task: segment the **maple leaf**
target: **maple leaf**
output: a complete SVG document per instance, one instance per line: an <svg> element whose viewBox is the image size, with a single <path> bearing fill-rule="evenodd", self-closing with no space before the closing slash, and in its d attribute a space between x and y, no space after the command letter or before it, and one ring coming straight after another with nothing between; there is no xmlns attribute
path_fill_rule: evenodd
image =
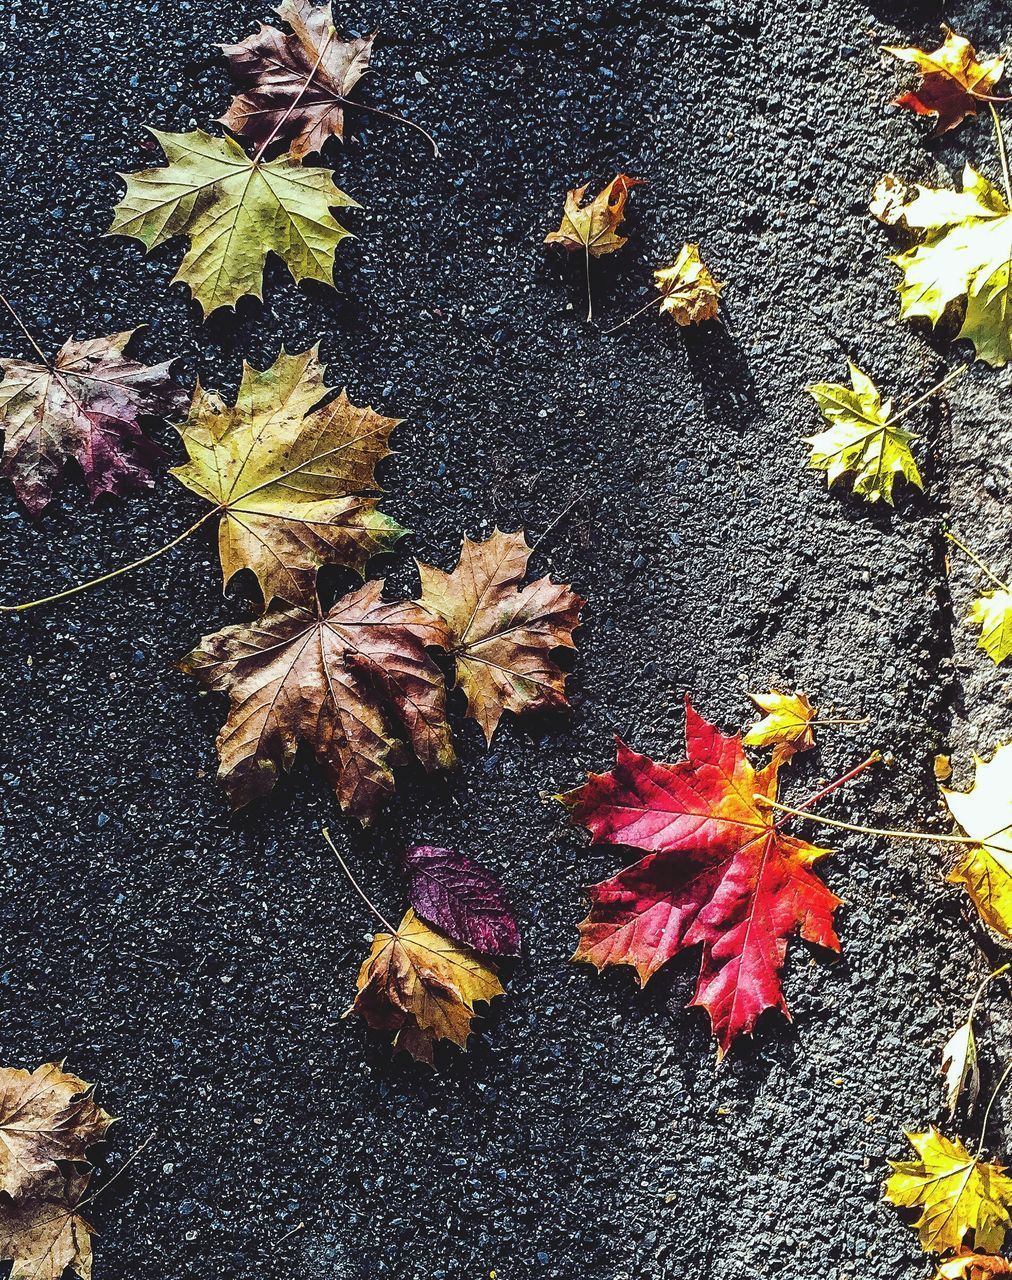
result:
<svg viewBox="0 0 1012 1280"><path fill-rule="evenodd" d="M997 665L1012 657L1012 592L1004 587L995 591L984 593L971 604L967 617L969 622L982 628L978 644Z"/></svg>
<svg viewBox="0 0 1012 1280"><path fill-rule="evenodd" d="M153 483L152 467L164 456L162 450L140 429L141 416L168 417L184 409L186 395L170 378L172 361L148 367L124 355L136 329L86 341L68 340L51 364L9 359L0 360L0 426L5 432L2 474L12 479L18 498L34 516L47 506L69 460L76 462L83 472L92 502L104 493L120 495Z"/></svg>
<svg viewBox="0 0 1012 1280"><path fill-rule="evenodd" d="M315 349L294 356L282 352L270 369L260 372L245 364L234 408L197 386L187 421L179 429L190 460L170 473L221 511L219 552L225 586L244 567L255 574L266 606L274 596L298 605L313 601L317 569L324 563L338 563L361 574L370 557L390 550L405 531L377 509L375 465L389 453L388 438L400 421L352 405L343 391L333 400L325 381L326 370Z"/></svg>
<svg viewBox="0 0 1012 1280"><path fill-rule="evenodd" d="M12 1198L38 1194L58 1171L56 1161L84 1161L89 1147L100 1141L113 1119L94 1103L90 1087L83 1080L63 1070L60 1064L52 1062L30 1071L0 1067L0 1189Z"/></svg>
<svg viewBox="0 0 1012 1280"><path fill-rule="evenodd" d="M489 743L504 711L519 713L567 708L564 690L566 674L550 657L555 648L576 649L572 636L585 601L566 586L556 584L546 577L522 587L531 550L522 531L507 534L496 530L486 542L473 542L465 536L458 564L451 573L418 562L422 589L419 602L445 620L451 640L457 683L467 699L467 714L479 723Z"/></svg>
<svg viewBox="0 0 1012 1280"><path fill-rule="evenodd" d="M366 823L394 790L393 769L414 754L426 769L450 768L456 760L445 715L445 691L441 673L426 651L427 646L447 647L445 624L413 601L383 602L381 581L371 581L336 602L325 616L291 608L273 610L251 624L230 626L208 636L180 664L209 688L229 695L230 713L216 743L220 759L219 776L236 808L270 791L280 772L291 769L299 740L310 746L343 808Z"/></svg>
<svg viewBox="0 0 1012 1280"><path fill-rule="evenodd" d="M997 1276L1012 1275L1012 1263L1000 1257L962 1249L957 1255L939 1264L934 1280L990 1280Z"/></svg>
<svg viewBox="0 0 1012 1280"><path fill-rule="evenodd" d="M516 955L520 947L519 927L498 879L478 862L450 849L427 845L412 845L406 851L404 857L409 902L418 915L452 939L470 946L479 953L497 955Z"/></svg>
<svg viewBox="0 0 1012 1280"><path fill-rule="evenodd" d="M917 1154L916 1160L890 1162L893 1172L885 1186L885 1196L896 1207L918 1209L918 1215L912 1224L918 1229L921 1246L927 1252L943 1253L958 1250L972 1231L974 1248L983 1253L995 1253L1001 1248L1010 1221L1008 1209L1012 1201L1012 1180L1006 1176L1003 1167L970 1155L960 1141L948 1138L932 1126L927 1132L906 1134Z"/></svg>
<svg viewBox="0 0 1012 1280"><path fill-rule="evenodd" d="M8 1280L61 1280L68 1268L83 1280L90 1280L92 1260L91 1237L93 1229L77 1210L91 1175L75 1172L65 1177L60 1174L50 1179L43 1195L15 1201L0 1196L0 1259L14 1261Z"/></svg>
<svg viewBox="0 0 1012 1280"><path fill-rule="evenodd" d="M963 323L956 337L972 341L976 357L993 366L1002 366L1012 359L1012 285L1009 278L1012 259L1012 215L1003 197L990 181L967 165L964 169L962 192L917 185L907 187L892 175L885 175L873 194L871 212L886 225L901 227L922 236L921 243L891 259L904 273L899 286L902 317L924 317L937 326L951 305L958 303L963 307Z"/></svg>
<svg viewBox="0 0 1012 1280"><path fill-rule="evenodd" d="M612 253L622 248L628 239L618 233L618 228L624 219L626 203L630 189L644 181L620 173L593 199L585 201L588 184L569 190L565 198L564 213L559 229L548 234L544 243L559 246L569 252L580 252L584 254L587 272L588 320L592 319L592 303L590 289L589 259Z"/></svg>
<svg viewBox="0 0 1012 1280"><path fill-rule="evenodd" d="M831 427L804 441L811 447L810 469L827 472L830 486L845 472L854 472L853 491L871 503L883 499L892 506L894 481L899 474L919 487L924 488L909 445L918 437L895 425L891 400L884 401L872 380L849 361L852 389L840 384L814 384L806 387Z"/></svg>
<svg viewBox="0 0 1012 1280"><path fill-rule="evenodd" d="M654 278L661 295L660 312L670 314L681 327L716 319L719 311L719 295L725 284L715 279L701 259L698 244L685 243L670 267L654 271Z"/></svg>
<svg viewBox="0 0 1012 1280"><path fill-rule="evenodd" d="M979 62L974 48L970 42L942 23L943 44L932 53L915 47L884 46L884 50L898 59L914 66L921 74L921 82L916 90L904 92L894 99L893 104L907 108L921 115L933 115L937 118L934 133L938 135L955 127L968 116L977 114L980 103L990 96L1003 71L1003 61L1000 57Z"/></svg>
<svg viewBox="0 0 1012 1280"><path fill-rule="evenodd" d="M201 129L180 135L150 130L166 155L169 165L123 176L128 190L116 208L109 234L138 238L148 251L180 234L191 242L173 282L183 280L206 315L224 306L234 306L246 294L262 299L263 272L268 252L274 252L285 262L297 283L309 279L332 285L336 247L349 233L331 214L332 207L361 207L335 186L329 173L321 168L305 168L289 153L268 161L250 157L232 138L214 138Z"/></svg>
<svg viewBox="0 0 1012 1280"><path fill-rule="evenodd" d="M783 833L773 822L774 812L756 798L776 799L779 757L757 772L744 756L740 736L727 737L697 714L686 699L686 760L675 764L658 763L618 742L616 766L611 772L590 776L585 784L560 798L595 840L649 851L646 857L590 889L592 911L580 926L580 942L574 958L601 967L618 964L634 966L642 985L679 952L696 945L703 946L699 977L691 1005L706 1007L723 1055L737 1036L751 1031L762 1011L773 1007L790 1017L779 981L789 938L798 931L806 941L839 951L832 918L839 901L811 871L812 864L828 852Z"/></svg>
<svg viewBox="0 0 1012 1280"><path fill-rule="evenodd" d="M743 738L744 745L758 747L773 745L787 745L797 750L808 750L814 746L814 734L811 726L819 713L804 693L782 693L771 691L767 693L748 693L749 697L765 715L748 729Z"/></svg>
<svg viewBox="0 0 1012 1280"><path fill-rule="evenodd" d="M259 146L276 137L290 146L290 154L297 159L320 150L330 136L344 139L344 110L348 95L367 70L376 33L348 41L336 40L331 4L317 5L308 0L283 0L274 12L293 30L289 36L272 26L259 24L259 30L240 43L221 46L241 91L219 122Z"/></svg>
<svg viewBox="0 0 1012 1280"><path fill-rule="evenodd" d="M975 782L969 792L962 792L941 788L942 795L954 819L969 836L981 843L969 847L948 877L950 881L964 886L984 922L1007 938L1012 938L1012 742L998 747L989 761L975 756Z"/></svg>
<svg viewBox="0 0 1012 1280"><path fill-rule="evenodd" d="M396 931L377 934L357 977L358 994L350 1011L359 1015L374 1029L396 1031L394 1050L404 1050L420 1061L432 1064L434 1043L438 1039L447 1039L465 1049L476 1014L475 1004L488 1003L505 992L493 967L475 952L433 930L409 908Z"/></svg>

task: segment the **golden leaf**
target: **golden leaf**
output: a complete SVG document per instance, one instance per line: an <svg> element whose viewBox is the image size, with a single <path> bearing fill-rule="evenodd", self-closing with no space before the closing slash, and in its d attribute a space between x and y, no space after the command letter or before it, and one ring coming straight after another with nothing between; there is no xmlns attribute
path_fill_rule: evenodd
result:
<svg viewBox="0 0 1012 1280"><path fill-rule="evenodd" d="M966 834L981 843L967 849L949 876L949 881L964 885L984 922L1007 938L1012 938L1012 743L1000 745L989 761L975 756L975 782L969 792L962 792L941 788L942 794L953 817Z"/></svg>
<svg viewBox="0 0 1012 1280"><path fill-rule="evenodd" d="M894 100L894 104L908 108L921 115L935 115L936 121L935 134L940 134L953 128L968 116L977 114L979 107L992 93L1003 71L1003 59L995 58L980 62L971 43L942 24L943 44L932 53L915 47L885 47L885 51L902 61L912 65L922 74L921 82L916 90L902 93Z"/></svg>
<svg viewBox="0 0 1012 1280"><path fill-rule="evenodd" d="M701 259L698 244L685 243L671 266L654 272L654 279L661 294L660 311L671 315L680 326L697 324L717 318L719 310L719 295L725 285L714 278Z"/></svg>
<svg viewBox="0 0 1012 1280"><path fill-rule="evenodd" d="M782 693L772 691L768 693L748 693L749 697L764 714L763 718L749 728L742 739L745 745L760 747L777 744L788 744L799 750L806 750L814 746L814 734L811 726L818 714L818 709L812 705L805 693Z"/></svg>
<svg viewBox="0 0 1012 1280"><path fill-rule="evenodd" d="M992 592L984 593L972 603L966 619L981 628L978 644L997 665L1012 657L1012 593L1006 587Z"/></svg>

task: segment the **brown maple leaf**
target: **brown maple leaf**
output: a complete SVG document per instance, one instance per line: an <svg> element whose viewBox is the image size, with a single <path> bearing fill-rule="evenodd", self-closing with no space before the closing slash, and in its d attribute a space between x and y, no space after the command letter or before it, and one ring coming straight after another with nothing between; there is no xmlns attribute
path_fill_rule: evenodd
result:
<svg viewBox="0 0 1012 1280"><path fill-rule="evenodd" d="M467 714L479 722L489 743L504 711L524 712L566 708L565 673L550 657L556 648L576 649L572 636L585 600L546 577L522 587L531 550L522 531L506 534L497 530L483 543L464 538L458 566L450 573L419 563L422 588L420 603L447 622L458 685L467 699Z"/></svg>
<svg viewBox="0 0 1012 1280"><path fill-rule="evenodd" d="M81 1079L63 1070L60 1064L51 1062L31 1071L0 1067L0 1189L13 1198L37 1195L58 1171L56 1161L84 1161L89 1147L101 1140L112 1121L111 1117L94 1103L90 1087Z"/></svg>
<svg viewBox="0 0 1012 1280"><path fill-rule="evenodd" d="M973 44L943 24L943 44L937 49L930 52L914 47L885 47L885 51L916 68L922 76L918 89L901 93L892 104L905 107L921 115L934 115L936 119L935 135L953 129L968 116L977 114L980 104L989 100L1003 70L1003 59L995 58L979 62Z"/></svg>
<svg viewBox="0 0 1012 1280"><path fill-rule="evenodd" d="M414 754L426 769L450 768L456 761L445 713L445 689L441 673L426 651L427 646L449 647L445 624L415 601L383 602L381 581L371 581L338 601L326 615L298 609L275 609L249 625L230 626L208 636L181 662L182 670L199 678L209 688L229 694L231 711L217 741L220 762L219 776L236 808L271 790L280 771L291 769L299 740L311 747L344 809L366 823L394 790L393 769Z"/></svg>
<svg viewBox="0 0 1012 1280"><path fill-rule="evenodd" d="M283 0L274 12L293 30L290 36L267 24L240 43L221 45L240 92L220 122L259 146L275 137L289 145L290 154L298 159L319 151L330 136L344 139L344 112L348 95L367 70L376 33L347 41L337 40L330 4L317 5L308 0Z"/></svg>
<svg viewBox="0 0 1012 1280"><path fill-rule="evenodd" d="M1 473L12 479L18 498L34 516L49 504L68 460L76 462L82 470L92 502L104 493L120 495L153 483L152 468L165 454L140 428L141 416L167 417L185 410L186 394L170 379L171 361L149 367L124 355L136 331L126 331L87 341L68 340L51 364L11 359L0 360L0 426L5 434Z"/></svg>
<svg viewBox="0 0 1012 1280"><path fill-rule="evenodd" d="M351 1011L362 1017L373 1029L397 1031L393 1049L406 1051L419 1060L432 1065L434 1042L445 1038L465 1049L471 1031L477 1002L489 1003L504 991L493 964L463 944L458 943L431 928L409 908L397 930L375 935L370 953L358 974L358 993Z"/></svg>
<svg viewBox="0 0 1012 1280"><path fill-rule="evenodd" d="M77 1211L89 1181L90 1174L75 1172L65 1177L61 1175L51 1177L45 1189L45 1194L15 1201L0 1195L0 1259L14 1261L9 1280L61 1280L68 1268L83 1280L90 1280L92 1261L91 1237L94 1229Z"/></svg>
<svg viewBox="0 0 1012 1280"><path fill-rule="evenodd" d="M625 204L632 186L641 184L644 180L620 173L594 198L585 202L584 198L589 184L567 191L563 216L559 229L545 236L545 243L559 246L570 252L580 252L585 256L588 308L587 320L592 319L589 259L612 253L622 248L628 239L618 233L618 228L624 218Z"/></svg>

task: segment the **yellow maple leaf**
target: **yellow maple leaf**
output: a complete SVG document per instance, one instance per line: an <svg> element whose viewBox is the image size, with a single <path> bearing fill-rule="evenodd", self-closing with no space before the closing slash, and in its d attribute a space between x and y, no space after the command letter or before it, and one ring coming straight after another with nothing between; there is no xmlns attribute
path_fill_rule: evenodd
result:
<svg viewBox="0 0 1012 1280"><path fill-rule="evenodd" d="M671 266L654 272L654 278L661 294L660 311L671 315L681 327L718 318L720 292L725 284L716 280L702 261L698 244L685 243Z"/></svg>
<svg viewBox="0 0 1012 1280"><path fill-rule="evenodd" d="M975 782L969 792L962 792L941 788L942 794L953 817L967 835L981 843L969 847L948 877L950 881L964 886L985 923L1008 938L1012 938L1012 742L998 746L990 760L975 757Z"/></svg>
<svg viewBox="0 0 1012 1280"><path fill-rule="evenodd" d="M337 563L361 573L369 557L390 550L405 530L377 509L375 465L389 453L388 438L398 421L352 405L343 392L332 400L317 349L292 356L282 352L270 368L261 372L246 364L234 407L197 385L188 419L179 428L190 461L171 470L178 480L209 501L220 514L219 551L225 586L240 569L249 568L257 578L266 605L275 596L296 605L312 602L317 569L324 563Z"/></svg>
<svg viewBox="0 0 1012 1280"><path fill-rule="evenodd" d="M942 24L943 44L932 52L913 47L886 46L885 51L916 68L923 78L917 89L900 94L894 101L894 105L902 106L922 115L934 115L936 119L935 133L940 134L953 128L969 115L976 115L981 103L991 95L1003 69L1003 59L996 58L979 61L972 43Z"/></svg>
<svg viewBox="0 0 1012 1280"><path fill-rule="evenodd" d="M918 1229L921 1246L927 1252L944 1253L960 1249L969 1233L973 1233L974 1248L985 1253L996 1253L1001 1247L1010 1221L1008 1209L1012 1201L1012 1180L1006 1176L1003 1167L970 1155L960 1141L948 1138L932 1126L927 1132L906 1134L917 1153L916 1160L890 1162L893 1172L885 1186L885 1198L898 1207L920 1210L913 1224Z"/></svg>
<svg viewBox="0 0 1012 1280"><path fill-rule="evenodd" d="M963 191L932 188L918 184L908 187L892 175L885 175L874 191L870 210L881 222L916 233L921 243L891 259L904 273L899 288L902 317L924 317L936 326L951 305L963 308L963 321L957 337L971 340L978 358L994 366L1004 366L1012 357L1012 213L1000 191L988 180L968 165L963 170Z"/></svg>
<svg viewBox="0 0 1012 1280"><path fill-rule="evenodd" d="M588 184L569 190L565 198L564 213L559 229L546 235L545 243L559 246L570 252L582 252L586 260L588 320L592 319L592 300L590 290L589 259L612 253L622 248L628 239L617 232L623 218L629 190L643 181L620 172L593 200L585 201Z"/></svg>
<svg viewBox="0 0 1012 1280"><path fill-rule="evenodd" d="M817 435L805 439L811 450L809 468L827 472L830 486L845 472L854 472L853 491L870 502L881 500L893 505L893 482L900 475L919 487L924 488L910 446L917 437L897 425L891 400L884 401L872 380L849 361L852 388L839 384L812 384L806 388L831 426Z"/></svg>
<svg viewBox="0 0 1012 1280"><path fill-rule="evenodd" d="M745 745L759 747L778 744L788 744L799 750L806 750L814 746L814 736L811 725L819 713L804 693L783 693L772 691L768 693L749 692L748 696L765 715L749 728L742 739Z"/></svg>
<svg viewBox="0 0 1012 1280"><path fill-rule="evenodd" d="M331 208L360 206L337 188L326 169L305 167L289 153L268 161L249 156L233 138L215 138L201 130L179 135L150 130L166 154L169 165L123 176L128 191L116 207L109 233L139 239L149 250L176 236L188 236L190 243L175 279L185 281L206 315L223 306L235 306L242 296L262 297L263 273L268 251L282 258L297 283L310 278L332 286L336 246L350 233L333 218Z"/></svg>
<svg viewBox="0 0 1012 1280"><path fill-rule="evenodd" d="M969 622L980 626L981 630L978 645L998 665L1012 656L1012 593L1006 587L992 592L984 593L971 604L967 617Z"/></svg>
<svg viewBox="0 0 1012 1280"><path fill-rule="evenodd" d="M464 1049L471 1031L477 1002L489 1003L505 991L492 964L470 949L431 928L409 908L396 932L377 934L357 978L358 993L351 1009L375 1029L396 1031L393 1048L405 1050L418 1060L432 1063L434 1042L446 1038Z"/></svg>

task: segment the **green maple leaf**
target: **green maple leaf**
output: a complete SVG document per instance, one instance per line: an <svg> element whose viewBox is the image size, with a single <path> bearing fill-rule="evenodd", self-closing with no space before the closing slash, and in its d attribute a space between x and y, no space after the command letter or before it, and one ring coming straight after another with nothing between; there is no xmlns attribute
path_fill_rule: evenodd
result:
<svg viewBox="0 0 1012 1280"><path fill-rule="evenodd" d="M261 298L264 266L270 250L283 259L297 283L310 278L331 285L336 247L350 233L335 220L330 208L359 205L335 186L329 173L321 168L307 168L287 154L266 162L249 156L231 137L215 138L201 130L179 135L151 130L167 157L169 165L123 176L128 190L116 208L109 233L139 239L149 250L176 236L185 235L191 241L175 279L185 281L206 315L223 306L234 306L245 294Z"/></svg>
<svg viewBox="0 0 1012 1280"><path fill-rule="evenodd" d="M853 491L871 503L883 499L892 506L894 479L900 474L919 487L923 486L910 446L917 436L894 424L892 401L882 401L878 389L869 377L849 361L852 389L840 384L816 384L806 387L831 427L805 441L811 447L810 468L827 472L830 485L846 472L854 472Z"/></svg>
<svg viewBox="0 0 1012 1280"><path fill-rule="evenodd" d="M872 198L871 212L884 224L901 227L922 236L920 244L890 259L904 272L899 287L902 317L924 317L936 326L950 306L960 301L965 307L962 326L957 336L972 341L977 358L993 366L1003 366L1012 359L1012 214L1003 196L989 180L967 165L964 170L962 192L916 185L910 189L890 174L881 180Z"/></svg>

